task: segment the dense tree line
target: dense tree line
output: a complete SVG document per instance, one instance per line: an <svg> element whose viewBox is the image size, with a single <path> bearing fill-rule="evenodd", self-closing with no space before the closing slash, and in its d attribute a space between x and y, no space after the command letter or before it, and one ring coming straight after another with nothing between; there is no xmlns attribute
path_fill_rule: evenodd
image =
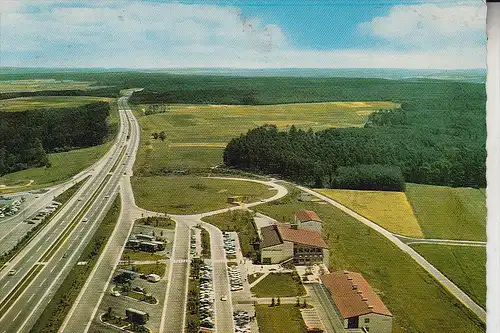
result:
<svg viewBox="0 0 500 333"><path fill-rule="evenodd" d="M108 133L108 128L106 119L110 112L109 102L97 102L73 108L33 110L21 112L0 112L0 175L19 170L47 165L48 161L46 153L51 152L63 151L79 147L85 147L102 144Z"/></svg>
<svg viewBox="0 0 500 333"><path fill-rule="evenodd" d="M45 96L83 96L106 97L115 97L119 96L120 89L116 87L104 87L106 88L101 88L85 90L72 89L70 90L51 90L31 91L9 92L0 93L0 100L24 97Z"/></svg>
<svg viewBox="0 0 500 333"><path fill-rule="evenodd" d="M455 186L485 186L485 137L479 134L475 136L469 135L469 129L456 136L455 128L441 129L430 124L427 128L420 126L379 125L377 117L372 117L370 126L366 128L332 128L317 132L298 130L293 126L287 131L278 131L275 126L269 125L250 130L247 134L231 140L224 152L224 162L227 166L257 172L276 174L291 180L308 185L324 187L394 190L404 190L404 181L409 182ZM408 111L398 110L394 114ZM388 123L383 119L382 124Z"/></svg>

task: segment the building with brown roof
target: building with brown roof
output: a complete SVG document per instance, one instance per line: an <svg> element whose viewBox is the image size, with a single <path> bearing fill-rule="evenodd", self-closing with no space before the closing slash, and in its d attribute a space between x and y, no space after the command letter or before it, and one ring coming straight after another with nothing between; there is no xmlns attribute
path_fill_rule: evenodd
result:
<svg viewBox="0 0 500 333"><path fill-rule="evenodd" d="M360 329L365 332L376 333L392 333L392 315L383 302L360 273L344 271L339 271L321 276L321 281L331 297L332 303L344 322L344 328L348 330L359 331Z"/></svg>
<svg viewBox="0 0 500 333"><path fill-rule="evenodd" d="M309 210L301 210L295 213L294 225L299 229L312 230L322 233L322 226L323 222L316 212Z"/></svg>
<svg viewBox="0 0 500 333"><path fill-rule="evenodd" d="M319 232L312 230L296 229L287 224L281 224L277 225L271 225L261 228L261 235L260 248L261 262L264 264L276 264L292 258L295 264L300 265L308 265L322 262L326 264L328 261L328 247Z"/></svg>

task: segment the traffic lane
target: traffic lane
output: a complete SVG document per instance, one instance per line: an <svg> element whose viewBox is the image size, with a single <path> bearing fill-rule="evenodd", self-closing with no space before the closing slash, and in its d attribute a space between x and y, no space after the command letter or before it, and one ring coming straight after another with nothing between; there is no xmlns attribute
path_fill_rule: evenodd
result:
<svg viewBox="0 0 500 333"><path fill-rule="evenodd" d="M223 238L222 233L219 229L212 227L210 231L213 268L213 276L215 300L215 308L216 318L215 320L217 332L225 333L234 331L233 318L232 301L230 296L229 280L227 272L227 268L225 251L223 245ZM222 296L226 296L226 301L221 300Z"/></svg>
<svg viewBox="0 0 500 333"><path fill-rule="evenodd" d="M9 331L16 332L29 331L43 311L50 298L55 294L69 272L77 262L81 253L87 244L90 237L89 235L93 235L99 224L96 217L92 216L96 221L91 228L85 228L85 226L70 236L70 241L66 245L71 248L65 249L61 248L51 260L27 288L7 313L11 313L15 318L10 324ZM63 258L61 252L65 250L74 254L68 258ZM60 272L54 280L52 272ZM94 211L98 214L103 211L103 207L98 207L102 209ZM22 312L27 306L31 310L27 312ZM6 325L0 321L0 326ZM100 214L102 219L104 214ZM31 296L35 293L36 297Z"/></svg>
<svg viewBox="0 0 500 333"><path fill-rule="evenodd" d="M97 177L94 177L87 183L78 191L76 196L68 203L69 208L64 207L58 214L62 213L67 208L67 212L71 212L71 209L76 209L81 210L86 203L87 202L81 202L75 201L77 197L84 197L80 194L90 192L92 193L86 197L90 198L93 193L98 188L100 183L105 177L109 170L106 168L102 169ZM56 215L53 219L48 225L44 227L41 233L44 237L47 233L47 230L53 227L56 223L55 221L61 219L68 218L68 216L64 216L61 218ZM7 271L13 267L12 262L19 262L23 258L27 251L22 251L11 263L7 269L6 268L2 275L0 275L0 282L2 277L4 277ZM43 237L38 236L33 241L35 245ZM111 155L115 158L119 158L119 152L117 155L116 153ZM26 248L30 249L31 241ZM61 230L65 227L63 226L56 230ZM70 221L67 221L68 224Z"/></svg>
<svg viewBox="0 0 500 333"><path fill-rule="evenodd" d="M187 287L189 268L189 254L190 228L181 221L177 221L176 228L176 237L174 243L174 248L171 259L171 263L169 283L167 294L167 300L163 311L164 322L163 333L176 333L184 331L185 311L187 300Z"/></svg>
<svg viewBox="0 0 500 333"><path fill-rule="evenodd" d="M38 280L43 278L41 285L42 285L47 281L48 277L44 278L44 274L39 274L35 279L30 285L31 286L32 286L36 285L37 281ZM77 230L74 230L70 235L68 239L70 239L72 236L77 234ZM50 271L43 269L42 271L48 272L48 274L51 274L55 267L53 267ZM64 243L63 245L56 253L56 255L61 251L64 246ZM74 240L69 243L70 248L74 243ZM19 318L20 312L15 316L16 320ZM113 183L113 179L110 179L108 185L112 183ZM65 263L63 267L64 268L68 267L69 265ZM88 212L92 213L92 206ZM119 179L119 177L116 178L116 184ZM24 291L23 295L25 295L27 291ZM117 168L121 171L121 168ZM31 301L31 298L27 300ZM11 307L11 309L12 309L16 307ZM32 255L30 259L33 257Z"/></svg>

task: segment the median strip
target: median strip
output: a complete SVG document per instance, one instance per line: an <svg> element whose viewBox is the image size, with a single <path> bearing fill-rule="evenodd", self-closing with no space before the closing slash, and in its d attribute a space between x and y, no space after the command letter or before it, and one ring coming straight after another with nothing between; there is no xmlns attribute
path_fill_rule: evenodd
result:
<svg viewBox="0 0 500 333"><path fill-rule="evenodd" d="M42 262L46 262L50 260L59 248L71 233L78 224L80 220L87 212L91 205L95 202L96 198L102 191L102 190L111 176L112 175L106 175L105 179L102 182L92 196L89 201L85 204L83 208L72 221L59 236L57 239L42 256L40 260Z"/></svg>

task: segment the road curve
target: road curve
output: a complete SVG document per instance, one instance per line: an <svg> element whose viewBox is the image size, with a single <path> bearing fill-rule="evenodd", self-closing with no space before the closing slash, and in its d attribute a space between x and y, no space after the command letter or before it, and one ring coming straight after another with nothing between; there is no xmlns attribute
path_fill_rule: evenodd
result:
<svg viewBox="0 0 500 333"><path fill-rule="evenodd" d="M317 197L334 206L381 234L403 251L408 254L446 289L464 305L468 308L484 323L486 320L486 311L476 303L464 292L443 274L431 264L422 256L408 245L403 242L392 233L366 218L360 215L336 201L307 188L300 186L296 186L301 190Z"/></svg>

